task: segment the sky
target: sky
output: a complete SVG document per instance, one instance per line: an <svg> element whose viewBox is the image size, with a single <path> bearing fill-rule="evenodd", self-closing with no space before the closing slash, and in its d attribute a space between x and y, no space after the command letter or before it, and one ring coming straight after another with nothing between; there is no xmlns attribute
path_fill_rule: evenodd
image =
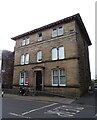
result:
<svg viewBox="0 0 97 120"><path fill-rule="evenodd" d="M48 24L59 20L73 15L79 12L83 21L92 43L92 44L93 45L89 46L90 69L91 67L91 78L94 79L95 77L95 4L96 0L0 0L0 50L7 50L14 51L15 41L11 40L11 38L21 34L32 30Z"/></svg>

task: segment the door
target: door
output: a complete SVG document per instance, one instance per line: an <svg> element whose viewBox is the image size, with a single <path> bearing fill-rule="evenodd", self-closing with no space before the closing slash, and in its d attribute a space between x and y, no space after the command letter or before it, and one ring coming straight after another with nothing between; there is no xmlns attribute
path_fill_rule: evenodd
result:
<svg viewBox="0 0 97 120"><path fill-rule="evenodd" d="M42 89L42 75L41 71L37 71L36 74L36 89L37 91L41 91Z"/></svg>

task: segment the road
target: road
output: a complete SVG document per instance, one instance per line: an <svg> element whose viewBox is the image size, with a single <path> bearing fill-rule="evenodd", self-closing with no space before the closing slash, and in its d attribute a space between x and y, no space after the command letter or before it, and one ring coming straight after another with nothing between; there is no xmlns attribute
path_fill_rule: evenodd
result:
<svg viewBox="0 0 97 120"><path fill-rule="evenodd" d="M73 102L72 104L66 104L53 102L41 101L24 100L22 99L8 98L6 97L2 99L2 117L5 118L94 118L95 116L95 106L93 105L85 104L87 105L82 104L78 104L78 100L77 102Z"/></svg>

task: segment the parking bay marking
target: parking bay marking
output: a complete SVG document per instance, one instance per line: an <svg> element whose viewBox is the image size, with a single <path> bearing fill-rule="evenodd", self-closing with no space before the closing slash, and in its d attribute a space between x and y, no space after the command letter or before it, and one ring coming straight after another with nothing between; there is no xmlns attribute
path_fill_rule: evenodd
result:
<svg viewBox="0 0 97 120"><path fill-rule="evenodd" d="M59 103L54 103L52 104L38 108L31 110L27 112L22 113L22 115L25 115L30 113L33 112L43 109L49 107L53 106Z"/></svg>
<svg viewBox="0 0 97 120"><path fill-rule="evenodd" d="M14 116L26 118L31 118L29 117L23 116L32 112L33 112L46 108L53 106L58 104L59 103L54 103L46 106L45 106L35 109L31 110L27 112L22 113L21 115L14 113L12 112L8 114L10 114Z"/></svg>
<svg viewBox="0 0 97 120"><path fill-rule="evenodd" d="M84 109L84 107L80 107L70 106L62 105L64 106L60 106L52 110L48 110L48 111L44 113L49 114L57 114L58 116L65 117L72 117L76 114L80 112L80 111Z"/></svg>
<svg viewBox="0 0 97 120"><path fill-rule="evenodd" d="M11 115L24 118L30 118L32 117L28 117L21 115L11 112L12 113L8 113Z"/></svg>

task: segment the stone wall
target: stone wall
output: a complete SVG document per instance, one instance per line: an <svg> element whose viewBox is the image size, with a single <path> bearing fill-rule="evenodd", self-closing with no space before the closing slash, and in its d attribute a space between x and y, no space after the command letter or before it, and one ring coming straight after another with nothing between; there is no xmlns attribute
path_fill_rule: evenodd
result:
<svg viewBox="0 0 97 120"><path fill-rule="evenodd" d="M35 68L37 67L42 73L42 90L45 91L61 94L68 96L80 96L88 87L88 82L90 78L89 65L88 50L88 46L75 21L74 21L67 23L58 25L54 27L49 28L42 31L43 39L42 41L38 41L38 33L33 34L29 36L30 38L30 44L25 46L21 46L21 41L22 43L23 38L16 40L15 54L14 71L13 84L14 88L18 88L19 86L20 72L24 71L28 71L29 77L29 85L25 87L27 87L30 89L36 89L36 73ZM51 70L54 69L61 69L61 68L65 69L66 73L66 86L63 87L59 86L52 86L52 79ZM57 48L61 46L64 46L65 52L65 58L62 60L60 60L52 61L52 48L56 47ZM64 34L55 38L52 38L52 29L60 27L61 26L63 26L64 32ZM30 57L30 61L28 65L20 65L21 54L29 53ZM42 52L42 61L41 63L37 63L37 52L41 50ZM85 48L83 43L83 42L85 43Z"/></svg>
<svg viewBox="0 0 97 120"><path fill-rule="evenodd" d="M3 50L2 53L2 71L3 69L2 74L2 87L5 88L12 88L13 78L13 72L14 62L14 58L13 60L14 56L14 53L6 50Z"/></svg>

